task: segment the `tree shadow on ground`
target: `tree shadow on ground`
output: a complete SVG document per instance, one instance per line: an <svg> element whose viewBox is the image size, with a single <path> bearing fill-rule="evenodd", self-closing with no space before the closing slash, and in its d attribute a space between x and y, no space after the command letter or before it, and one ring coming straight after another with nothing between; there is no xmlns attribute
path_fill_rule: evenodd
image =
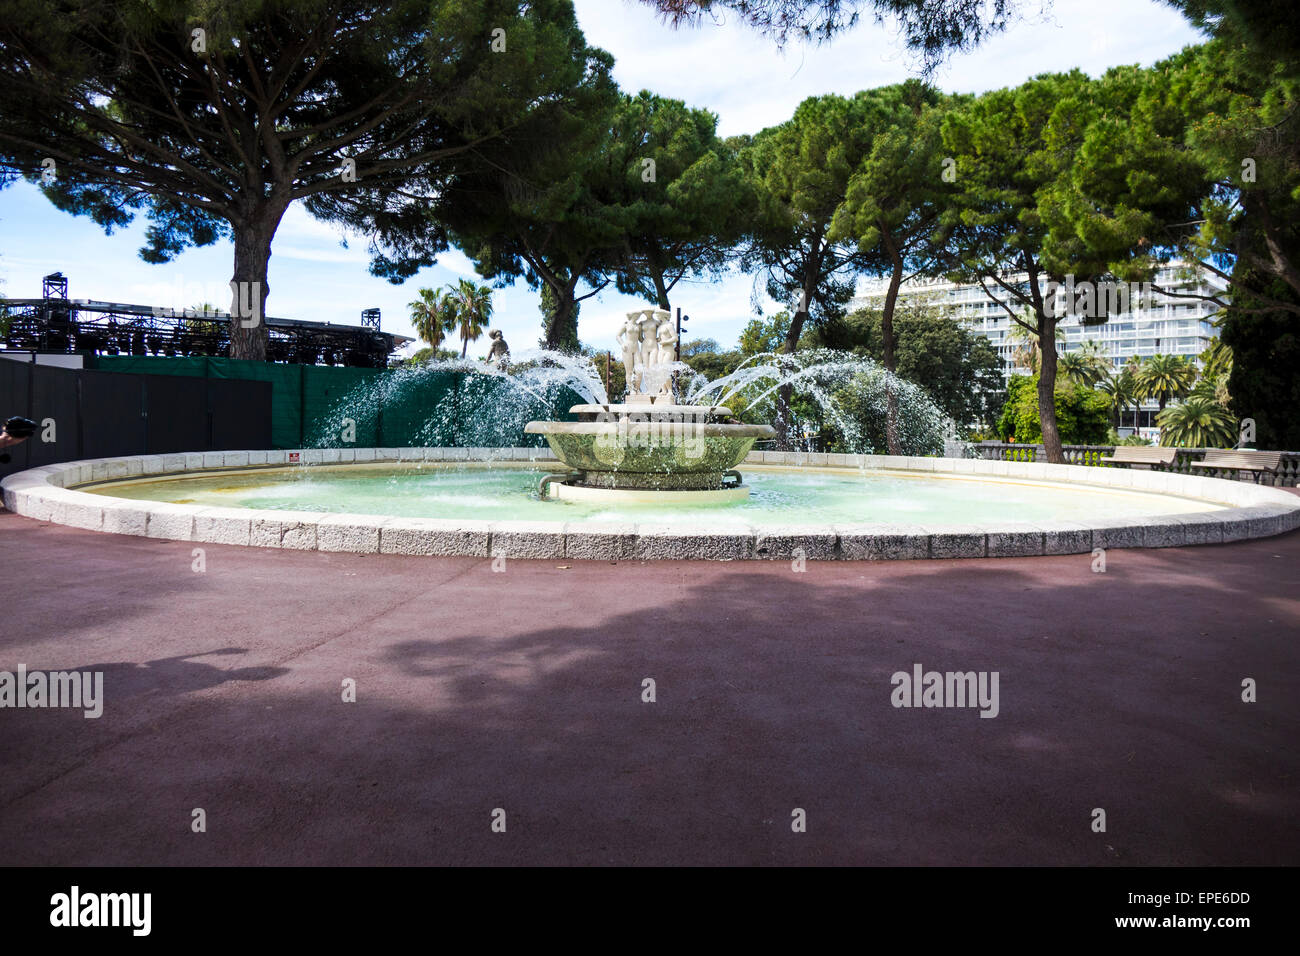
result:
<svg viewBox="0 0 1300 956"><path fill-rule="evenodd" d="M1273 541L1249 561L1204 550L1114 553L1105 574L1093 574L1089 554L1052 559L815 565L796 573L789 564L510 562L503 576L486 561L376 561L312 554L249 558L276 601L235 606L225 590L226 629L240 633L241 665L285 669L271 680L227 681L187 668L209 652L190 646L139 660L201 685L194 693L134 694L102 720L80 723L75 745L106 728L105 739L59 764L60 736L30 714L22 732L51 752L39 761L0 760L15 785L0 801L0 843L21 847L16 863L497 863L1294 864L1297 860L1294 738L1300 723L1294 586L1270 565ZM999 672L999 717L983 720L976 709L894 708L891 675L920 663L925 669ZM1239 675L1267 674L1271 693L1252 706L1239 701ZM286 631L282 620L293 607L316 607L318 622ZM64 647L71 659L94 653L95 626ZM191 808L207 810L208 833L189 833ZM491 832L491 811L507 811L507 833ZM1092 832L1093 809L1107 810L1108 832ZM807 811L807 833L791 830L793 809ZM342 679L356 680L356 703L341 700ZM1294 563L1299 538L1277 540ZM18 838L31 831L50 835L36 845ZM350 597L337 612L323 595Z"/></svg>

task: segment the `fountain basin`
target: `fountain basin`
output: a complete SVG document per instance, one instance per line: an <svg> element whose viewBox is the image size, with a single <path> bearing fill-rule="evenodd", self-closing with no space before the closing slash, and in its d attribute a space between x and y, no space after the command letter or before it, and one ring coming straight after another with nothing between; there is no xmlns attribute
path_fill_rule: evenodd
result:
<svg viewBox="0 0 1300 956"><path fill-rule="evenodd" d="M856 560L1087 555L1096 549L1209 545L1281 534L1300 527L1300 498L1282 489L1195 475L1098 467L984 460L786 452L751 452L743 466L756 485L754 496L733 504L612 513L575 502L544 502L529 494L540 473L559 470L547 448L460 448L258 450L157 455L60 463L10 475L0 482L5 506L20 516L83 529L188 542L365 553L534 558L745 560L762 559ZM409 475L455 479L445 496L386 476L377 481L364 477L380 467ZM326 486L313 476L331 473L360 482L341 496L321 500L309 492ZM834 510L810 507L808 482L841 486ZM232 485L275 486L250 498ZM518 479L491 494L492 480L505 481L513 473ZM218 489L211 497L196 493L207 482ZM770 477L789 484L763 490Z"/></svg>
<svg viewBox="0 0 1300 956"><path fill-rule="evenodd" d="M578 483L592 488L679 491L721 490L724 486L724 475L745 460L756 440L775 437L775 429L767 425L715 424L657 420L637 421L625 417L614 421L574 422L533 421L524 428L527 433L544 435L555 457L579 473Z"/></svg>

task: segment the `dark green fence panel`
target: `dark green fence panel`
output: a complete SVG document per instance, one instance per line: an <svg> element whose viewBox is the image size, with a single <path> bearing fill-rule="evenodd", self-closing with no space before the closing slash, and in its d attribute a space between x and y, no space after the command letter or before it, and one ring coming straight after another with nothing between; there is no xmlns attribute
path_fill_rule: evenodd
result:
<svg viewBox="0 0 1300 956"><path fill-rule="evenodd" d="M245 380L218 380L186 373L146 375L101 369L68 369L0 359L0 415L18 414L33 419L40 427L35 437L0 453L0 476L42 464L100 457L263 448L270 447L271 393L270 384ZM159 364L138 366L158 370Z"/></svg>
<svg viewBox="0 0 1300 956"><path fill-rule="evenodd" d="M204 360L208 363L209 378L270 382L272 395L271 441L276 448L298 448L304 445L303 398L303 366L296 365L210 357Z"/></svg>
<svg viewBox="0 0 1300 956"><path fill-rule="evenodd" d="M348 426L344 419L350 419L354 438L353 444L359 447L380 447L378 432L373 416L357 415L352 408L343 406L345 399L368 392L390 373L383 370L343 367L313 366L299 366L303 371L302 394L302 417L305 448L320 445L333 445L342 438L344 428Z"/></svg>
<svg viewBox="0 0 1300 956"><path fill-rule="evenodd" d="M523 434L523 425L532 418L574 420L568 409L584 400L575 392L565 387L546 394L531 395L502 379L449 370L400 368L386 370L258 362L208 357L88 356L87 367L110 371L267 382L271 385L271 444L276 448L324 447L493 446L542 446L543 437ZM350 419L355 441L344 442L345 419Z"/></svg>
<svg viewBox="0 0 1300 956"><path fill-rule="evenodd" d="M275 448L297 448L303 445L302 395L304 366L212 357L175 357L94 356L87 358L86 367L107 371L204 377L232 380L250 380L270 383L272 395L271 441Z"/></svg>
<svg viewBox="0 0 1300 956"><path fill-rule="evenodd" d="M459 440L456 407L456 398L467 375L459 372L427 371L423 373L405 371L394 373L384 391L381 412L381 445L387 447L426 446L430 447L463 445L467 443Z"/></svg>

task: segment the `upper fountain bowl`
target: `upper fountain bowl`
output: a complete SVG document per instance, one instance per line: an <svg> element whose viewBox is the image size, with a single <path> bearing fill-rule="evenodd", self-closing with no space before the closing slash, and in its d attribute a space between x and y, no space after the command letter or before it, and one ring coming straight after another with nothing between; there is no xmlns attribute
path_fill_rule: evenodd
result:
<svg viewBox="0 0 1300 956"><path fill-rule="evenodd" d="M583 404L571 406L570 412L579 416L579 421L610 421L619 419L694 422L709 422L732 415L731 409L724 406L689 405L674 404L669 396L633 396L628 397L628 403Z"/></svg>
<svg viewBox="0 0 1300 956"><path fill-rule="evenodd" d="M580 474L575 480L586 487L672 491L722 489L726 475L744 460L756 440L775 437L775 430L770 426L710 422L708 411L727 413L727 409L665 405L648 414L642 405L573 406L572 413L595 416L595 420L571 422L533 421L524 428L527 433L544 435L555 456Z"/></svg>

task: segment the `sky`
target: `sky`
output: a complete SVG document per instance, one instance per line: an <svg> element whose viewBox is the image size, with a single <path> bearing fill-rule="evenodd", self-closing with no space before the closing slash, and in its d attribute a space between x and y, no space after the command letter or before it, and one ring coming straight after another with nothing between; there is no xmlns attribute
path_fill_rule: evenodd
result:
<svg viewBox="0 0 1300 956"><path fill-rule="evenodd" d="M721 136L757 131L788 119L802 99L829 93L841 94L901 82L917 70L892 27L866 21L828 43L812 46L790 41L784 50L731 15L714 15L695 28L671 29L638 0L575 0L576 14L589 43L607 50L615 56L614 78L625 91L649 90L716 113ZM229 242L188 250L166 265L148 265L138 257L147 223L142 219L108 237L93 222L57 211L32 185L22 182L0 192L0 293L12 298L39 298L41 276L59 270L69 278L69 297L182 308L207 302L226 309L233 251ZM933 78L944 91L971 93L1013 85L1036 74L1079 68L1095 76L1118 64L1150 64L1202 39L1175 10L1152 0L1059 0L1041 9L1038 0L1022 0L1023 19L973 52L953 56ZM356 325L364 308L381 308L383 330L413 336L407 305L422 287L440 287L461 278L477 278L468 259L455 249L399 286L369 275L365 236L344 236L337 227L314 220L297 204L287 214L275 238L269 270L268 315ZM754 316L755 277L735 274L716 282L683 280L674 291L672 304L692 316L685 339L714 338L725 348L733 347L743 326ZM542 330L538 294L521 281L495 293L492 327L501 329L516 353L535 346ZM609 350L624 312L650 304L608 290L582 303L579 330L583 344ZM759 294L759 307L768 315L782 307ZM470 355L486 355L487 336L470 345Z"/></svg>

